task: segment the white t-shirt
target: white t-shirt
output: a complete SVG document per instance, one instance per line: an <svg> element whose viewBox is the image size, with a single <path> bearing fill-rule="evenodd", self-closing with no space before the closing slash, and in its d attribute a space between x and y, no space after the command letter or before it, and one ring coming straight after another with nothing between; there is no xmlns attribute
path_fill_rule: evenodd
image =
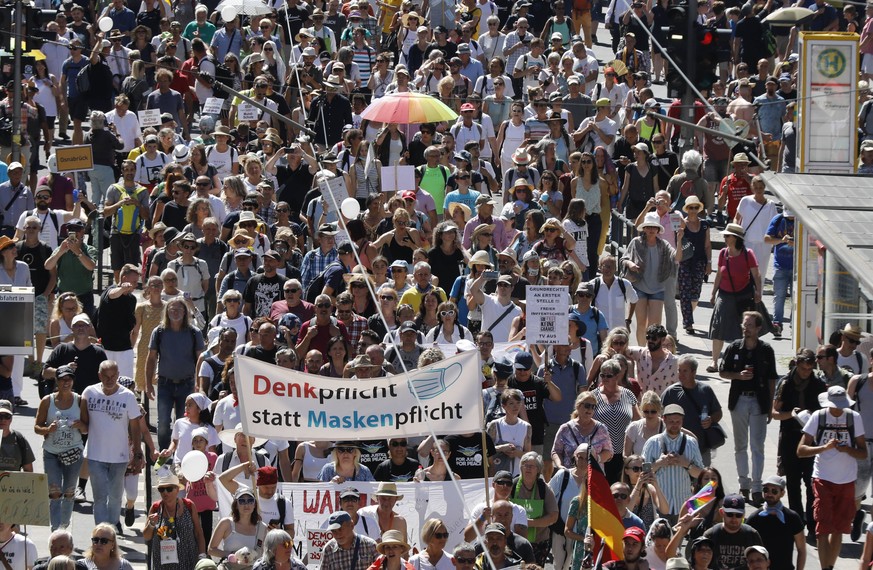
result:
<svg viewBox="0 0 873 570"><path fill-rule="evenodd" d="M30 215L36 215L40 220L40 227L39 240L48 245L54 250L60 245L58 237L60 227L65 223L64 219L65 213L63 210L50 210L45 213L41 213L37 210L28 210L23 212L20 216L16 225L17 230L24 231L24 219Z"/></svg>
<svg viewBox="0 0 873 570"><path fill-rule="evenodd" d="M127 434L130 421L141 417L140 407L133 392L121 386L111 395L105 395L100 383L86 387L81 397L86 401L89 418L89 435L84 454L87 459L108 463L127 463L130 459L130 450L128 437L119 437L119 434Z"/></svg>
<svg viewBox="0 0 873 570"><path fill-rule="evenodd" d="M209 98L213 96L213 89L205 85L199 81L195 80L195 93L197 98L200 103L204 103ZM214 78L216 72L214 63L207 58L204 58L199 61L198 65L200 73L204 73Z"/></svg>
<svg viewBox="0 0 873 570"><path fill-rule="evenodd" d="M124 144L124 146L121 152L128 153L137 146L136 139L141 138L141 128L136 113L129 111L123 116L118 115L116 111L113 110L106 114L106 123L115 125L116 129Z"/></svg>
<svg viewBox="0 0 873 570"><path fill-rule="evenodd" d="M607 324L611 327L625 326L626 312L628 303L636 303L638 300L638 295L630 282L623 278L624 293L619 284L619 277L616 275L611 288L601 281L598 289L596 298L593 299L593 303L601 312L605 317Z"/></svg>
<svg viewBox="0 0 873 570"><path fill-rule="evenodd" d="M214 166L219 179L222 179L233 174L233 164L239 162L239 152L233 147L229 145L227 150L223 152L218 151L215 145L210 145L206 150L208 164Z"/></svg>
<svg viewBox="0 0 873 570"><path fill-rule="evenodd" d="M770 200L766 200L764 206L756 202L753 195L743 197L740 201L736 212L742 217L742 227L745 229L746 243L759 243L763 242L771 221L777 214L776 205Z"/></svg>
<svg viewBox="0 0 873 570"><path fill-rule="evenodd" d="M426 551L423 551L416 554L409 559L409 564L411 564L415 570L454 570L455 567L450 554L444 551L442 556L439 559L435 565L430 561Z"/></svg>
<svg viewBox="0 0 873 570"><path fill-rule="evenodd" d="M832 439L838 439L841 445L852 445L846 423L847 414L853 414L854 429L854 438L865 435L863 424L860 414L852 410L845 409L840 417L833 416L829 407L826 416L826 425L820 441L816 440L820 414L816 412L812 414L803 429L804 433L812 436L814 445L822 445ZM854 482L857 477L857 460L847 453L840 452L835 449L830 449L815 456L813 477L837 484L841 484Z"/></svg>
<svg viewBox="0 0 873 570"><path fill-rule="evenodd" d="M525 508L514 503L511 503L513 511L512 523L513 529L517 526L528 526L528 518ZM484 502L475 506L471 512L471 516L470 521L473 522L478 520L481 516L486 506Z"/></svg>
<svg viewBox="0 0 873 570"><path fill-rule="evenodd" d="M543 69L547 67L546 61L544 56L534 57L528 53L519 57L515 64L513 71L520 71L532 68L536 68ZM526 96L530 87L537 87L540 85L538 77L539 72L533 74L524 76L523 81L523 93L526 101Z"/></svg>
<svg viewBox="0 0 873 570"><path fill-rule="evenodd" d="M177 442L177 445L174 456L174 463L181 463L184 457L192 448L192 432L197 428L204 427L208 430L207 446L216 446L221 443L217 432L213 426L209 425L200 426L192 424L188 418L184 417L175 421L173 426L171 439Z"/></svg>
<svg viewBox="0 0 873 570"><path fill-rule="evenodd" d="M570 233L575 241L575 246L574 250L578 258L587 267L591 265L588 259L588 251L587 247L588 229L587 225L580 225L568 218L562 220L562 225L567 232Z"/></svg>
<svg viewBox="0 0 873 570"><path fill-rule="evenodd" d="M30 539L19 534L15 534L9 543L4 546L2 550L12 570L25 570L33 567L37 557L37 550L35 545Z"/></svg>
<svg viewBox="0 0 873 570"><path fill-rule="evenodd" d="M869 362L867 357L859 351L855 350L847 356L843 356L841 353L837 352L837 366L840 367L850 369L855 374L859 374L869 369ZM860 356L861 367L859 371L858 364L859 363L858 356Z"/></svg>
<svg viewBox="0 0 873 570"><path fill-rule="evenodd" d="M509 305L501 305L494 295L485 295L484 303L482 305L482 326L481 330L491 330L495 342L508 342L512 322L515 317L521 315L521 309L516 305L510 301ZM495 323L508 309L510 309L509 313L499 321L495 327L491 328L492 323Z"/></svg>
<svg viewBox="0 0 873 570"><path fill-rule="evenodd" d="M157 155L154 159L150 159L145 153L138 156L135 161L136 167L135 181L142 185L158 184L161 180L160 173L164 166L171 161L162 151L157 151Z"/></svg>
<svg viewBox="0 0 873 570"><path fill-rule="evenodd" d="M213 415L213 425L225 428L234 428L240 421L240 411L239 407L234 405L234 396L231 394L220 400L216 405Z"/></svg>
<svg viewBox="0 0 873 570"><path fill-rule="evenodd" d="M269 524L272 521L279 520L278 493L272 497L267 499L258 496L260 509L263 520ZM285 509L283 525L291 525L295 522L293 507L290 497L285 496L283 499L285 502Z"/></svg>
<svg viewBox="0 0 873 570"><path fill-rule="evenodd" d="M603 131L605 135L615 137L617 130L617 123L608 117L606 117L600 121L595 121L595 117L588 117L581 121L578 131L588 126L592 122L596 124L599 129ZM612 152L614 137L613 139L613 143L606 144L600 137L598 131L592 131L589 133L594 147L599 146L604 146L610 155Z"/></svg>

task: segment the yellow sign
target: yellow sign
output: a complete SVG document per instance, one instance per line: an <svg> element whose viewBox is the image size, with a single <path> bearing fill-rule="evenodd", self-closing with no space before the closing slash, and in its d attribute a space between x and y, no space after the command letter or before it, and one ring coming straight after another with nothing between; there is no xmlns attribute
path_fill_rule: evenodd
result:
<svg viewBox="0 0 873 570"><path fill-rule="evenodd" d="M91 145L77 145L73 146L56 147L55 151L57 159L58 172L66 172L89 171L93 169L93 155Z"/></svg>
<svg viewBox="0 0 873 570"><path fill-rule="evenodd" d="M17 472L1 472L0 477L0 521L25 525L37 525L50 526L47 475L39 473Z"/></svg>

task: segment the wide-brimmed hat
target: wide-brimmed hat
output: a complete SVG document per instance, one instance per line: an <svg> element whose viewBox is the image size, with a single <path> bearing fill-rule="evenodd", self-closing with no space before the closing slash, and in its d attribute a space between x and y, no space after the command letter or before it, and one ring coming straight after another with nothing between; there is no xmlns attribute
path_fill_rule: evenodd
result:
<svg viewBox="0 0 873 570"><path fill-rule="evenodd" d="M488 232L493 234L493 232L495 225L493 224L480 224L472 231L471 237L478 237L478 234L485 233L483 232Z"/></svg>
<svg viewBox="0 0 873 570"><path fill-rule="evenodd" d="M254 238L241 231L237 231L228 241L236 248L244 247L249 248L254 244Z"/></svg>
<svg viewBox="0 0 873 570"><path fill-rule="evenodd" d="M852 407L855 402L847 396L845 388L838 386L830 386L827 391L819 394L818 397L819 404L823 407L831 407L843 409Z"/></svg>
<svg viewBox="0 0 873 570"><path fill-rule="evenodd" d="M493 268L488 252L484 250L480 250L475 252L468 263L468 265L471 269L474 265L479 265L488 267L489 269Z"/></svg>
<svg viewBox="0 0 873 570"><path fill-rule="evenodd" d="M857 324L847 323L841 331L840 330L841 334L855 340L860 340L863 333L861 328Z"/></svg>
<svg viewBox="0 0 873 570"><path fill-rule="evenodd" d="M512 162L517 165L527 165L531 162L531 158L529 153L524 149L517 149L512 156Z"/></svg>
<svg viewBox="0 0 873 570"><path fill-rule="evenodd" d="M468 205L458 202L454 202L449 205L448 210L450 218L454 216L456 210L460 209L464 212L464 216L465 220L469 220L472 215L472 211Z"/></svg>
<svg viewBox="0 0 873 570"><path fill-rule="evenodd" d="M560 231L562 227L559 221L555 218L550 218L543 223L543 224L539 229L539 233L543 233L547 227L551 227L559 230Z"/></svg>
<svg viewBox="0 0 873 570"><path fill-rule="evenodd" d="M339 440L334 443L327 448L328 451L332 451L337 448L344 447L348 447L358 449L360 448L358 442L350 440Z"/></svg>
<svg viewBox="0 0 873 570"><path fill-rule="evenodd" d="M664 229L660 222L660 216L655 212L650 212L645 215L643 222L637 227L638 231L643 231L647 227L654 227L658 229L659 233L663 233Z"/></svg>
<svg viewBox="0 0 873 570"><path fill-rule="evenodd" d="M514 191L520 188L523 188L529 191L533 191L533 186L524 178L520 178L515 181L512 187L513 192Z"/></svg>
<svg viewBox="0 0 873 570"><path fill-rule="evenodd" d="M737 153L734 157L731 164L736 163L749 163L751 162L747 154L745 153Z"/></svg>
<svg viewBox="0 0 873 570"><path fill-rule="evenodd" d="M420 23L422 20L421 16L415 11L410 11L401 17L402 24L404 28L408 27L408 22L410 18L416 18Z"/></svg>
<svg viewBox="0 0 873 570"><path fill-rule="evenodd" d="M682 208L686 213L688 210L689 205L695 206L694 205L698 206L703 207L703 203L700 200L696 195L692 195L687 197Z"/></svg>
<svg viewBox="0 0 873 570"><path fill-rule="evenodd" d="M230 129L225 125L218 125L215 129L210 135L211 137L220 136L224 136L231 137Z"/></svg>
<svg viewBox="0 0 873 570"><path fill-rule="evenodd" d="M170 473L159 478L154 486L155 490L162 487L175 486L181 489L185 486L180 483L179 478L174 474Z"/></svg>
<svg viewBox="0 0 873 570"><path fill-rule="evenodd" d="M299 31L298 33L295 37L295 41L299 43L300 43L302 38L306 38L313 39L316 37L313 34L304 28Z"/></svg>
<svg viewBox="0 0 873 570"><path fill-rule="evenodd" d="M235 436L239 433L244 433L243 428L241 423L239 423L233 428L223 429L219 434L219 438L223 444L233 449L236 449ZM250 447L257 447L264 444L267 440L264 438L259 438L255 437L254 442Z"/></svg>
<svg viewBox="0 0 873 570"><path fill-rule="evenodd" d="M385 549L387 546L398 545L402 546L405 552L409 551L410 546L406 541L404 534L401 531L392 529L387 531L382 534L381 541L376 548L380 554L385 554Z"/></svg>
<svg viewBox="0 0 873 570"><path fill-rule="evenodd" d="M731 235L741 239L745 239L745 230L741 225L733 223L729 223L726 227L722 232L723 235Z"/></svg>
<svg viewBox="0 0 873 570"><path fill-rule="evenodd" d="M327 79L325 79L323 83L326 88L337 89L341 88L342 84L339 77L335 74L331 74Z"/></svg>
<svg viewBox="0 0 873 570"><path fill-rule="evenodd" d="M0 251L1 251L9 247L13 247L16 245L16 241L6 236L0 236Z"/></svg>
<svg viewBox="0 0 873 570"><path fill-rule="evenodd" d="M379 497L377 496L395 497L399 500L403 499L404 495L398 494L397 489L396 483L392 482L381 482L377 488L377 489L373 495Z"/></svg>

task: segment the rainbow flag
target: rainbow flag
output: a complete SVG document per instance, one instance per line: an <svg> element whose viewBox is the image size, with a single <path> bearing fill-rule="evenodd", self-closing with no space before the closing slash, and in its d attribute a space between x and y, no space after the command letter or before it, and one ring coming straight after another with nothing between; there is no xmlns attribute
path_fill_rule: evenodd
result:
<svg viewBox="0 0 873 570"><path fill-rule="evenodd" d="M687 513L692 513L701 509L715 499L715 491L717 486L717 482L711 481L698 492L688 499L686 502Z"/></svg>
<svg viewBox="0 0 873 570"><path fill-rule="evenodd" d="M609 548L608 553L603 556L604 560L623 560L623 540L625 528L612 495L609 484L602 469L593 454L589 454L588 475L588 496L589 526L603 541Z"/></svg>

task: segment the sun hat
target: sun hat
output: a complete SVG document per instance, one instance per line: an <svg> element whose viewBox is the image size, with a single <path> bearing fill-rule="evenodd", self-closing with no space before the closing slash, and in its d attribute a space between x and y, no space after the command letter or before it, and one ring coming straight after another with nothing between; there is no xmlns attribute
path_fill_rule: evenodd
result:
<svg viewBox="0 0 873 570"><path fill-rule="evenodd" d="M741 239L745 239L745 231L741 225L733 223L729 223L723 231L721 232L723 236L730 235Z"/></svg>
<svg viewBox="0 0 873 570"><path fill-rule="evenodd" d="M231 245L235 246L236 249L243 248L250 248L254 243L254 238L248 235L241 231L239 231L233 235L229 241ZM169 232L169 229L166 231Z"/></svg>
<svg viewBox="0 0 873 570"><path fill-rule="evenodd" d="M851 339L855 340L859 340L862 335L862 329L857 325L851 323L847 323L841 331L840 330L841 334L846 336Z"/></svg>
<svg viewBox="0 0 873 570"><path fill-rule="evenodd" d="M453 202L449 204L448 211L451 218L455 215L456 210L460 209L464 214L464 219L469 220L472 214L470 207L465 204L458 202Z"/></svg>
<svg viewBox="0 0 873 570"><path fill-rule="evenodd" d="M227 428L222 430L219 434L219 438L223 444L232 449L236 449L235 436L239 433L245 434L241 423L239 423L233 428ZM258 438L256 437L250 447L254 448L264 444L267 440L263 438Z"/></svg>
<svg viewBox="0 0 873 570"><path fill-rule="evenodd" d="M531 158L529 153L523 148L519 148L513 153L512 158L512 162L517 165L527 165L531 162Z"/></svg>
<svg viewBox="0 0 873 570"><path fill-rule="evenodd" d="M154 487L156 490L162 487L171 486L175 486L181 489L184 487L180 482L178 477L174 474L171 473L160 477Z"/></svg>
<svg viewBox="0 0 873 570"><path fill-rule="evenodd" d="M736 163L749 163L751 162L746 153L737 153L734 157L731 164Z"/></svg>
<svg viewBox="0 0 873 570"><path fill-rule="evenodd" d="M475 252L468 263L468 267L472 268L475 265L479 265L488 267L490 269L494 267L490 260L490 257L487 251L483 250L478 250L480 251Z"/></svg>
<svg viewBox="0 0 873 570"><path fill-rule="evenodd" d="M397 489L396 483L392 482L381 482L373 495L378 497L379 496L395 497L399 500L403 499L404 495L398 494Z"/></svg>
<svg viewBox="0 0 873 570"><path fill-rule="evenodd" d="M687 197L683 206L682 209L687 212L689 205L694 206L694 205L703 207L703 204L696 195L692 195Z"/></svg>
<svg viewBox="0 0 873 570"><path fill-rule="evenodd" d="M659 233L663 233L664 229L660 222L660 216L655 212L650 212L645 215L644 220L641 224L637 227L638 231L643 231L647 227L654 227L658 229Z"/></svg>
<svg viewBox="0 0 873 570"><path fill-rule="evenodd" d="M72 322L71 320L71 325L75 326L77 324L83 322L86 324L91 325L91 321L87 314L81 313L73 317Z"/></svg>
<svg viewBox="0 0 873 570"><path fill-rule="evenodd" d="M398 530L391 529L382 534L381 541L377 544L376 548L379 553L385 555L385 548L390 545L398 545L402 546L405 552L410 551L410 546L405 539L404 533Z"/></svg>
<svg viewBox="0 0 873 570"><path fill-rule="evenodd" d="M853 399L848 398L845 388L838 386L832 386L828 388L827 392L819 394L818 397L819 404L823 407L831 407L843 409L852 407L855 403Z"/></svg>

